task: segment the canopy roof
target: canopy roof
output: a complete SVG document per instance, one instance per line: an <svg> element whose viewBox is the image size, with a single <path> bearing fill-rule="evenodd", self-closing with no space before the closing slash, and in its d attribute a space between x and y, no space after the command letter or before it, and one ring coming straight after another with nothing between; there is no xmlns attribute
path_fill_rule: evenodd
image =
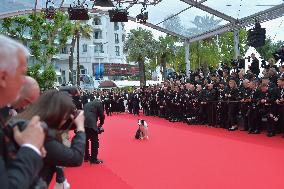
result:
<svg viewBox="0 0 284 189"><path fill-rule="evenodd" d="M151 5L146 8L149 13L149 20L145 25L154 29L183 38L187 41L190 42L207 38L211 36L243 27L252 26L256 20L263 22L277 18L278 18L284 15L284 0L202 0L163 0L156 5ZM0 13L0 18L12 16L20 14L29 13L35 10L40 10L45 8L46 0L1 0ZM141 13L142 4L134 4L126 3L122 5L129 10L129 19L135 21L136 16ZM53 0L56 8L68 8L73 2L73 0ZM80 0L89 5L88 7L91 8L93 4L94 0Z"/></svg>

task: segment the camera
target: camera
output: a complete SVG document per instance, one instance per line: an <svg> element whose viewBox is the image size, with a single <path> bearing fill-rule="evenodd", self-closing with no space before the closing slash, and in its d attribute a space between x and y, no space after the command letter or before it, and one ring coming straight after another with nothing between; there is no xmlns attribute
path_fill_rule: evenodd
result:
<svg viewBox="0 0 284 189"><path fill-rule="evenodd" d="M269 69L270 67L271 66L267 64L265 60L262 60L261 63L261 67L265 69Z"/></svg>
<svg viewBox="0 0 284 189"><path fill-rule="evenodd" d="M7 129L12 130L17 126L18 126L18 127L21 132L25 130L29 123L29 121L20 119L12 119L12 120L8 122L8 126ZM46 123L44 122L40 122L40 125L43 129L46 136L48 135L48 127Z"/></svg>
<svg viewBox="0 0 284 189"><path fill-rule="evenodd" d="M76 128L76 124L75 126L74 120L79 114L80 112L76 110L70 114L73 115L73 118L69 117L69 118L60 128L60 130L75 130Z"/></svg>
<svg viewBox="0 0 284 189"><path fill-rule="evenodd" d="M14 138L14 136L13 129L17 126L21 132L25 130L29 123L29 121L20 119L13 119L8 122L7 127L5 127L3 131L4 131L5 135L7 138L6 146L8 157L7 155L8 160L13 160L16 156L16 154L20 147L16 142ZM48 127L46 123L44 122L40 122L40 126L42 127L46 137L48 134L48 136L55 137L55 132L52 132L48 130Z"/></svg>
<svg viewBox="0 0 284 189"><path fill-rule="evenodd" d="M97 133L100 134L104 132L104 127L103 129L102 125L99 125L97 129Z"/></svg>

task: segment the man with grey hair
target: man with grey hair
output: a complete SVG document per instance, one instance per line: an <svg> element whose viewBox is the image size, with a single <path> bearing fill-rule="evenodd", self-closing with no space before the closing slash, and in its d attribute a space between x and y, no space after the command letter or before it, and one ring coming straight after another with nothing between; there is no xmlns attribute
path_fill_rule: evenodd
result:
<svg viewBox="0 0 284 189"><path fill-rule="evenodd" d="M40 95L40 88L36 80L33 78L29 76L25 76L25 82L23 86L20 91L19 95L15 102L12 103L12 107L17 110L19 110L24 108L30 104L36 101Z"/></svg>
<svg viewBox="0 0 284 189"><path fill-rule="evenodd" d="M14 159L7 164L6 159L7 155L5 150L7 141L10 139L4 135L3 128L6 126L0 114L0 181L2 189L11 189L9 188L18 189L28 189L32 184L34 179L38 174L43 164L41 156L42 155L41 151L43 148L44 136L44 132L40 125L40 118L37 116L33 117L24 131L20 132L17 126L14 129L14 138L16 142L20 147ZM0 107L3 107L11 103L17 99L20 90L25 80L25 76L27 68L27 61L28 51L23 45L7 37L0 35Z"/></svg>

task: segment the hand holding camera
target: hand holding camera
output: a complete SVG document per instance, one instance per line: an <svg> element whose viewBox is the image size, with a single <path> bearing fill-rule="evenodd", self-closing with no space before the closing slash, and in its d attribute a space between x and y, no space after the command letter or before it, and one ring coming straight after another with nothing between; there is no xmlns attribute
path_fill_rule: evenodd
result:
<svg viewBox="0 0 284 189"><path fill-rule="evenodd" d="M34 116L23 131L20 131L19 127L17 125L13 128L14 138L16 142L19 146L22 146L24 144L30 144L34 146L40 151L43 146L43 145L45 137L44 129L41 126L40 118L38 116Z"/></svg>
<svg viewBox="0 0 284 189"><path fill-rule="evenodd" d="M85 120L84 111L78 111L78 114L75 118L72 114L71 116L73 116L75 125L76 125L76 131L81 131L85 132L84 123Z"/></svg>
<svg viewBox="0 0 284 189"><path fill-rule="evenodd" d="M104 129L100 123L97 127L97 133L100 134L104 132Z"/></svg>

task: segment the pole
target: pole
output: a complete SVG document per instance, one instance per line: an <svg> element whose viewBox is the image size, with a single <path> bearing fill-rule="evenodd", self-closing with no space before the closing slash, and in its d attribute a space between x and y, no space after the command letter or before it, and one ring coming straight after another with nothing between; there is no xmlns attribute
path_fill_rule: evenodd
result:
<svg viewBox="0 0 284 189"><path fill-rule="evenodd" d="M184 44L185 48L185 55L186 69L186 76L189 77L190 75L190 51L189 44L190 46L189 42L185 42Z"/></svg>
<svg viewBox="0 0 284 189"><path fill-rule="evenodd" d="M240 51L239 36L239 29L235 30L234 31L234 47L235 57L233 58L237 59L238 57L239 55L240 57Z"/></svg>

